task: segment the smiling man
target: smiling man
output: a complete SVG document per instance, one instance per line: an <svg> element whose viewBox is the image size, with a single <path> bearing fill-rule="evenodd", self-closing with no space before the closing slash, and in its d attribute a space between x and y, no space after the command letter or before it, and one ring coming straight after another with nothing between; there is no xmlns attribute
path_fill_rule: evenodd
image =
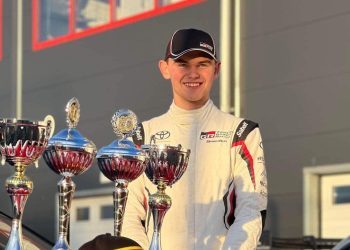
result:
<svg viewBox="0 0 350 250"><path fill-rule="evenodd" d="M141 124L134 139L137 144L149 144L151 136L155 136L157 144L180 145L191 150L190 160L186 172L172 188L168 188L166 192L172 199L172 205L165 217L162 227L162 250L223 249L256 249L262 230L266 214L267 198L267 185L262 142L258 124L248 120L235 117L219 110L210 99L210 92L220 70L220 63L217 57L214 41L208 33L198 29L180 29L173 34L168 44L165 58L159 62L159 68L163 77L171 82L173 93L173 102L166 113ZM147 216L149 194L156 193L156 187L144 174L129 185L129 195L124 219L123 234L139 243L144 249L148 249L152 230L146 230L145 223Z"/></svg>
<svg viewBox="0 0 350 250"><path fill-rule="evenodd" d="M159 68L164 78L171 81L172 85L174 102L178 107L188 110L197 109L203 106L208 101L211 89L214 81L217 77L220 69L220 62L216 61L215 54L208 52L213 51L214 53L214 48L206 43L200 41L200 46L204 46L196 49L191 46L193 44L188 44L183 48L178 48L178 52L172 48L177 42L182 45L181 41L176 41L173 39L188 39L187 35L193 35L192 32L198 32L190 30L188 34L174 36L172 41L169 43L165 59L159 62Z"/></svg>

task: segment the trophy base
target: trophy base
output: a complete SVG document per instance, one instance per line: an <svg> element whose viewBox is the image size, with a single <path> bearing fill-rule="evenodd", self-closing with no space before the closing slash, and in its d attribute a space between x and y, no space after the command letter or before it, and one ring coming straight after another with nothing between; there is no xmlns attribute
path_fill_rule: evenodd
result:
<svg viewBox="0 0 350 250"><path fill-rule="evenodd" d="M151 244L149 250L161 250L161 237L160 232L153 232L153 234Z"/></svg>
<svg viewBox="0 0 350 250"><path fill-rule="evenodd" d="M22 235L21 231L22 231L21 221L16 219L13 219L12 221L12 225L9 240L5 248L5 250L19 250L23 249L22 239Z"/></svg>
<svg viewBox="0 0 350 250"><path fill-rule="evenodd" d="M71 249L66 239L66 238L63 237L59 237L59 238L56 242L53 248L51 249L54 250L71 250Z"/></svg>

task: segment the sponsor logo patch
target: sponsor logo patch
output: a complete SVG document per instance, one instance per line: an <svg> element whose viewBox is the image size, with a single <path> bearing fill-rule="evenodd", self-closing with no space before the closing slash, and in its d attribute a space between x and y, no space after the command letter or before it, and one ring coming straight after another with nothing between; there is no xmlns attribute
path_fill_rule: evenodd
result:
<svg viewBox="0 0 350 250"><path fill-rule="evenodd" d="M200 136L200 140L213 139L217 139L215 140L207 140L207 142L225 142L228 140L224 140L230 138L232 134L232 131L209 131L207 132L201 132Z"/></svg>
<svg viewBox="0 0 350 250"><path fill-rule="evenodd" d="M155 134L155 139L158 140L162 140L166 139L170 137L170 132L168 131L160 131Z"/></svg>
<svg viewBox="0 0 350 250"><path fill-rule="evenodd" d="M257 159L259 163L264 163L265 161L263 156L259 156Z"/></svg>
<svg viewBox="0 0 350 250"><path fill-rule="evenodd" d="M211 51L213 51L213 47L206 43L202 42L200 42L200 46L208 49Z"/></svg>
<svg viewBox="0 0 350 250"><path fill-rule="evenodd" d="M236 135L240 138L247 127L248 125L248 123L244 121L242 125L236 133Z"/></svg>
<svg viewBox="0 0 350 250"><path fill-rule="evenodd" d="M260 179L261 177L259 184L260 182L260 195L264 197L267 197L268 193L267 189L267 185L266 170L264 170L260 175Z"/></svg>

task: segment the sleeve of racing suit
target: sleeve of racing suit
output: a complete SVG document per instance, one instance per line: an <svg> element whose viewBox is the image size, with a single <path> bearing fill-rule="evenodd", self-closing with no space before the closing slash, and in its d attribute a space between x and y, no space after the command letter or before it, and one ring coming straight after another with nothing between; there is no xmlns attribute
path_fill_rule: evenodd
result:
<svg viewBox="0 0 350 250"><path fill-rule="evenodd" d="M149 242L147 236L145 226L148 203L147 200L148 195L145 186L145 177L143 173L139 178L129 183L128 188L128 192L129 190L123 221L122 232L122 236L132 239L138 243L143 249L148 249ZM144 133L142 124L139 124L135 135L133 138L134 143L138 146L142 145L144 141Z"/></svg>
<svg viewBox="0 0 350 250"><path fill-rule="evenodd" d="M141 175L140 177L129 184L128 188L129 192L124 215L122 230L122 236L129 238L135 241L144 249L148 249L149 243L145 227L147 208L147 199L145 194L144 181L144 175Z"/></svg>
<svg viewBox="0 0 350 250"><path fill-rule="evenodd" d="M228 191L224 198L225 210L224 221L228 231L224 244L223 249L227 250L240 249L256 249L264 224L266 214L267 200L267 182L262 141L258 124L244 119L239 125L235 133L232 144L231 153L231 161L233 173L233 179L230 184Z"/></svg>

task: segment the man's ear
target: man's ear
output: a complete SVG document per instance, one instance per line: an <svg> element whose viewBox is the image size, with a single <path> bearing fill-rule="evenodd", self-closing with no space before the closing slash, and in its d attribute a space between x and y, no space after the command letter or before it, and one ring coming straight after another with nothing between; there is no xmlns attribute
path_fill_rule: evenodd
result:
<svg viewBox="0 0 350 250"><path fill-rule="evenodd" d="M221 67L221 63L219 60L217 63L216 61L215 70L215 74L214 72L215 76L215 79L217 79L219 75Z"/></svg>
<svg viewBox="0 0 350 250"><path fill-rule="evenodd" d="M168 70L168 65L167 61L164 60L160 60L158 64L159 69L164 79L168 80L170 79L169 68Z"/></svg>

